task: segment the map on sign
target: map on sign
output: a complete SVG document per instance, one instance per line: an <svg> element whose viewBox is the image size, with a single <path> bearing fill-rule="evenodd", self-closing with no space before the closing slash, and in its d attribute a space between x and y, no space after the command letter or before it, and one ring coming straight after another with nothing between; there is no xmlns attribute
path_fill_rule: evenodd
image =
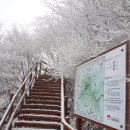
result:
<svg viewBox="0 0 130 130"><path fill-rule="evenodd" d="M101 121L103 121L103 109L104 103L103 105L104 97L104 74L105 68L104 63L105 57L101 57L89 63L89 65L87 64L83 64L82 67L78 68L77 72L76 79L78 86L76 86L76 90L75 95L76 95L75 100L75 111L79 113L84 116L88 116L93 119ZM87 111L84 111L85 110Z"/></svg>

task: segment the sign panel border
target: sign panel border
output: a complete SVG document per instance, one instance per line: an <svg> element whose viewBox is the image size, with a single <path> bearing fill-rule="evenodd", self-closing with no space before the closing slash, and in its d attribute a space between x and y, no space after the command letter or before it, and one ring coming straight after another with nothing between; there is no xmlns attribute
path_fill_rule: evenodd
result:
<svg viewBox="0 0 130 130"><path fill-rule="evenodd" d="M97 58L106 54L111 51L120 47L124 45L126 45L126 75L127 77L129 73L130 75L130 66L129 68L130 64L130 41L128 40L126 41L125 41L115 46L100 54L95 57L88 60L76 66L76 68L83 64L84 64ZM126 112L125 117L126 115L125 124L125 130L128 130L130 128L129 126L130 122L127 120L130 120L129 114L130 116L130 112L129 107L130 109L129 103L130 99L128 98L130 95L130 91L129 86L130 88L130 83L128 82L126 82ZM79 118L84 119L100 126L104 128L106 128L110 130L118 130L107 125L102 123L102 122L88 118L85 117L76 113L75 112L75 116Z"/></svg>

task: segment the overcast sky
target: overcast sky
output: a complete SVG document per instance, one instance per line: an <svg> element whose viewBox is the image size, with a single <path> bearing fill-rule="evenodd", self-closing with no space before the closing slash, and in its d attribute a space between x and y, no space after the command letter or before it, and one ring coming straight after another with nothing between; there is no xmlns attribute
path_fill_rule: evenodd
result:
<svg viewBox="0 0 130 130"><path fill-rule="evenodd" d="M41 3L41 0L0 0L0 21L2 21L7 24L17 23L25 25L29 24L33 19L37 16L45 15L48 11L49 10L45 9Z"/></svg>

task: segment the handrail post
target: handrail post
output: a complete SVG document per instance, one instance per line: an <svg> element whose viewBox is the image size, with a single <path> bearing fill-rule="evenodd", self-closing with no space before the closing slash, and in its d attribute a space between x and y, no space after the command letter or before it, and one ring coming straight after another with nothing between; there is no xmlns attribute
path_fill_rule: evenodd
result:
<svg viewBox="0 0 130 130"><path fill-rule="evenodd" d="M64 95L66 95L66 79L64 77Z"/></svg>
<svg viewBox="0 0 130 130"><path fill-rule="evenodd" d="M29 83L32 79L32 72L29 78ZM32 69L33 68L30 68L30 73Z"/></svg>
<svg viewBox="0 0 130 130"><path fill-rule="evenodd" d="M29 84L31 82L32 78L32 74L31 72L29 79ZM31 87L29 87L29 94L30 96ZM32 70L32 68L30 68L30 73Z"/></svg>
<svg viewBox="0 0 130 130"><path fill-rule="evenodd" d="M65 117L65 120L68 124L69 122L69 118L67 117ZM69 129L64 125L63 126L64 130L71 130Z"/></svg>
<svg viewBox="0 0 130 130"><path fill-rule="evenodd" d="M10 109L8 115L9 113L9 120L13 112L13 103ZM14 95L15 94L11 94L10 97L10 103L12 99ZM12 126L12 122L9 129L10 130L11 130Z"/></svg>
<svg viewBox="0 0 130 130"><path fill-rule="evenodd" d="M35 74L37 73L38 68L37 67L37 63L39 62L36 62ZM35 75L35 81L36 81L37 77L37 75Z"/></svg>
<svg viewBox="0 0 130 130"><path fill-rule="evenodd" d="M76 129L78 130L82 130L82 119L77 116L76 117Z"/></svg>
<svg viewBox="0 0 130 130"><path fill-rule="evenodd" d="M66 93L66 81L64 77L64 112L65 120L67 119L67 123L68 121L67 117L66 119L67 115L67 107L68 97L66 95L65 97ZM64 130L70 130L64 125L63 129L64 127Z"/></svg>
<svg viewBox="0 0 130 130"><path fill-rule="evenodd" d="M22 96L25 90L25 83L22 88L21 96ZM22 108L24 103L24 98L21 104L21 108ZM22 78L22 83L25 79L26 78Z"/></svg>
<svg viewBox="0 0 130 130"><path fill-rule="evenodd" d="M63 128L64 130L68 130L66 126L64 124Z"/></svg>
<svg viewBox="0 0 130 130"><path fill-rule="evenodd" d="M64 88L65 86L64 81L63 72L62 70L61 79L61 121L63 125L62 125L64 130L68 130L66 129L73 130L77 130L73 128L66 122L65 115L65 109L64 104L65 106L65 102L64 99L65 101L64 96Z"/></svg>
<svg viewBox="0 0 130 130"><path fill-rule="evenodd" d="M65 118L67 115L67 106L68 98L69 97L65 96L64 104L65 108Z"/></svg>
<svg viewBox="0 0 130 130"><path fill-rule="evenodd" d="M41 74L41 69L42 63L40 61L39 73L40 76Z"/></svg>
<svg viewBox="0 0 130 130"><path fill-rule="evenodd" d="M65 113L65 118L67 115L67 107L68 97L66 95L65 97L66 93L66 81L64 77L64 98L65 100L64 101Z"/></svg>

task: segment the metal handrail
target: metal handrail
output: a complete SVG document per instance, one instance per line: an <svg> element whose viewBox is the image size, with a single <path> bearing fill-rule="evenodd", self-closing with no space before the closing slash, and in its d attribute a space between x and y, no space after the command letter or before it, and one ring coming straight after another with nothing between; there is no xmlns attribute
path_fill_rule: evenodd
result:
<svg viewBox="0 0 130 130"><path fill-rule="evenodd" d="M70 130L77 130L75 129L71 126L71 125L66 122L65 117L65 107L64 103L65 99L64 96L65 98L64 93L64 81L63 72L61 75L61 121L63 125L64 126L68 128Z"/></svg>
<svg viewBox="0 0 130 130"><path fill-rule="evenodd" d="M33 73L33 71L35 71L39 64L45 63L44 64L46 63L40 61L38 62L36 62L36 63L33 67L31 71L29 72L27 76L23 82L20 86L16 93L14 95L12 99L5 112L0 122L0 130L1 130L2 126L3 126L4 122L5 121L7 116L8 116L8 114L11 109L11 107L12 107L15 100L18 95L23 88L26 83L30 78L30 77ZM39 71L42 71L40 70L38 71L37 69L37 71L30 82L29 83L26 90L23 92L22 97L18 103L10 118L6 128L6 130L8 130L10 125L11 125L13 118L18 108L22 101L25 96L25 95L30 87L35 78L39 73Z"/></svg>

